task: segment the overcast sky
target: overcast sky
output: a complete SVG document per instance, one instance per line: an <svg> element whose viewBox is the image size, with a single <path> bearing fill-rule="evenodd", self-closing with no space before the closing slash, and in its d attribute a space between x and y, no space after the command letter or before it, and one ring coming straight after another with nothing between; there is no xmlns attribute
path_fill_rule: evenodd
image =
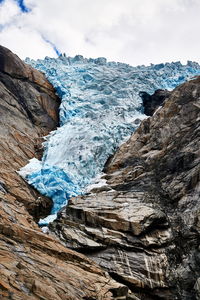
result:
<svg viewBox="0 0 200 300"><path fill-rule="evenodd" d="M0 44L4 45L17 54L23 59L28 56L35 59L47 56L54 57L63 52L70 56L80 54L86 57L105 57L109 60L125 62L134 65L177 61L179 60L184 63L188 60L192 60L200 62L200 0L23 0L0 0Z"/></svg>

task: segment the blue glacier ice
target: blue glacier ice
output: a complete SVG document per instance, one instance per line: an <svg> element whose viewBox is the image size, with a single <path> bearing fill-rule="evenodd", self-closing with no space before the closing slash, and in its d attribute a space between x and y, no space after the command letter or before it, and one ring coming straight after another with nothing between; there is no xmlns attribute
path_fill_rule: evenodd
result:
<svg viewBox="0 0 200 300"><path fill-rule="evenodd" d="M194 62L189 62L184 66L180 62L146 66L133 67L127 64L112 62L107 62L105 58L88 59L78 55L73 58L62 56L58 58L51 58L47 57L43 60L33 61L29 59L25 61L44 73L55 88L57 93L62 100L60 107L60 127L48 135L44 144L44 153L41 162L34 158L25 166L19 172L27 181L43 194L53 199L54 205L51 216L41 221L44 225L54 218L59 209L65 204L70 197L83 193L86 187L101 172L106 161L122 142L126 140L138 126L139 121L145 118L139 94L140 91L145 91L151 94L158 88L171 90L181 83L200 73L200 66Z"/></svg>

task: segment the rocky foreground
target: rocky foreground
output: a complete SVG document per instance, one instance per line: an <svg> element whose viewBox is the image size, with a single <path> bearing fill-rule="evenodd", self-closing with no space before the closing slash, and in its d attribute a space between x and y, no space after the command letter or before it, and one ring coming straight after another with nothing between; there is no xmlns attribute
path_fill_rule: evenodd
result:
<svg viewBox="0 0 200 300"><path fill-rule="evenodd" d="M158 109L153 116L143 121L138 129L126 143L121 146L114 156L109 159L104 169L106 184L100 187L94 188L87 195L70 199L68 206L61 210L57 220L50 224L50 231L48 235L41 232L35 221L49 214L52 205L51 200L40 195L23 181L16 171L27 163L28 159L36 156L40 158L42 137L57 126L59 100L55 95L53 88L41 73L24 64L20 59L5 48L0 47L0 100L1 121L0 133L1 137L0 150L1 156L0 217L0 299L28 300L32 299L59 300L76 299L99 300L108 299L171 300L176 299L185 300L200 299L200 248L199 240L200 220L199 181L200 167L199 158L200 140L199 136L200 108L200 77L183 84L167 95L163 107ZM148 109L152 115L152 106Z"/></svg>

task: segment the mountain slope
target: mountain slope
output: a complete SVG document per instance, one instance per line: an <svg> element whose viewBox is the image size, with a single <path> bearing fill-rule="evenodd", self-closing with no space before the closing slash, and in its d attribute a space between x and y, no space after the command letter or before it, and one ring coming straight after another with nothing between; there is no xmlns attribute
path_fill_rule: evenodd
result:
<svg viewBox="0 0 200 300"><path fill-rule="evenodd" d="M0 298L17 300L40 299L86 299L115 299L134 300L167 299L191 300L200 298L199 280L200 276L199 241L199 142L200 77L183 84L170 93L162 108L158 109L151 118L144 120L134 134L108 159L104 169L105 174L98 184L90 185L90 193L70 199L68 205L60 211L58 219L50 224L50 234L43 234L35 222L50 213L52 201L42 196L22 180L16 171L34 156L40 159L42 154L41 137L57 126L59 99L55 96L53 88L41 73L26 65L7 49L0 47L1 143L0 151L2 158L0 171L2 179L0 190ZM178 64L172 64L169 68L175 77ZM163 65L155 66L162 72ZM190 62L186 68L190 69Z"/></svg>

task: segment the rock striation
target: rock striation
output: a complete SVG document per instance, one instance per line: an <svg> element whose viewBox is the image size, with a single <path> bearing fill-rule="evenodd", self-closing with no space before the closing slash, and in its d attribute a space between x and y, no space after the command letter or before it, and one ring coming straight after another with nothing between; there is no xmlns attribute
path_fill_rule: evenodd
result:
<svg viewBox="0 0 200 300"><path fill-rule="evenodd" d="M199 182L200 174L200 100L200 77L178 86L164 102L163 107L157 110L152 117L143 120L140 126L127 142L123 144L113 156L109 158L105 166L102 187L93 188L87 195L72 198L66 207L61 210L56 221L50 224L50 231L59 238L62 244L88 256L110 274L112 278L126 285L140 300L160 299L171 300L175 299L184 300L199 299L200 291L199 285L200 271L200 238L200 203L199 198L200 186Z"/></svg>
<svg viewBox="0 0 200 300"><path fill-rule="evenodd" d="M24 204L30 213L34 216L37 221L39 217L46 215L51 210L52 202L51 200L42 196L35 190L29 187L25 181L15 172L21 167L31 158L35 156L40 157L42 152L42 148L43 136L47 135L52 129L56 128L58 121L58 109L60 101L56 95L52 86L46 79L42 73L25 64L15 55L7 49L1 46L0 49L0 112L1 116L0 125L0 137L1 141L0 146L0 151L2 158L0 168L0 172L1 184L6 192L12 195L20 202Z"/></svg>
<svg viewBox="0 0 200 300"><path fill-rule="evenodd" d="M15 55L4 47L0 47L0 111L1 115L0 126L0 136L1 140L0 147L1 161L0 174L1 178L0 185L0 299L25 300L72 300L83 299L87 300L98 299L129 299L130 292L127 286L117 282L96 264L83 255L66 248L55 238L42 232L35 221L49 213L52 205L51 200L42 196L25 182L16 171L35 155L40 158L42 150L41 142L43 141L43 137L58 125L58 109L60 101L55 94L52 86L41 72L37 71L25 64Z"/></svg>

